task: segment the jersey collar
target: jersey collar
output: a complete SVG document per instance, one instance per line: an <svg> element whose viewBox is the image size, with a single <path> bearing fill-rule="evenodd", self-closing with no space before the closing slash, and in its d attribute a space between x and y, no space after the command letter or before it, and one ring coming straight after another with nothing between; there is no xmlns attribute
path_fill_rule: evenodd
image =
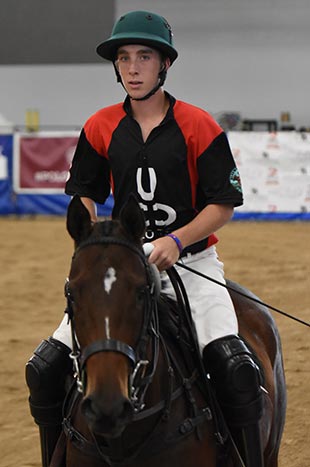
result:
<svg viewBox="0 0 310 467"><path fill-rule="evenodd" d="M176 100L175 98L166 91L164 91L167 98L168 98L169 102L169 107L166 115L163 121L163 123L172 118L173 118L173 108L175 104ZM131 117L132 117L132 110L130 97L127 95L125 99L123 104L123 108L127 115Z"/></svg>

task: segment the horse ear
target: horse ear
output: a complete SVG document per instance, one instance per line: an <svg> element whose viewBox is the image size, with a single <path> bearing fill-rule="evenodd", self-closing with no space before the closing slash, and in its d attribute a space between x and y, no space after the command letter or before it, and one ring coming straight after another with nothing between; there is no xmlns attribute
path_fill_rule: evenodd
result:
<svg viewBox="0 0 310 467"><path fill-rule="evenodd" d="M145 232L145 219L142 211L136 198L134 194L130 194L128 200L122 208L120 212L119 220L120 220L122 226L126 232L128 234L136 240L139 241L141 240Z"/></svg>
<svg viewBox="0 0 310 467"><path fill-rule="evenodd" d="M66 226L67 224L67 229L70 235L75 241L76 245L85 239L90 235L92 226L91 225L91 220L90 215L87 209L82 202L79 196L75 195L72 199L68 207L67 214L67 219Z"/></svg>

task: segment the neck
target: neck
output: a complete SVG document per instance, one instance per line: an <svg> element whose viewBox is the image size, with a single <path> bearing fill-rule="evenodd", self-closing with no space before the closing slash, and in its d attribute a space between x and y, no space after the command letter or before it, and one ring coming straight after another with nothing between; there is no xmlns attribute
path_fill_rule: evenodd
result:
<svg viewBox="0 0 310 467"><path fill-rule="evenodd" d="M145 119L158 116L163 116L166 114L169 104L168 100L161 87L155 94L145 101L139 101L131 100L131 105L133 117L138 120L142 118Z"/></svg>

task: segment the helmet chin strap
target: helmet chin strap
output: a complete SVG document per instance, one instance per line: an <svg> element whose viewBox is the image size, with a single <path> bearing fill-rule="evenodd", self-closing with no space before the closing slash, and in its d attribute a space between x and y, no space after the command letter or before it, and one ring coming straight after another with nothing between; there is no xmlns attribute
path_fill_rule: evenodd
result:
<svg viewBox="0 0 310 467"><path fill-rule="evenodd" d="M167 73L167 72L166 68L164 64L162 69L159 73L158 78L159 79L157 85L149 92L144 96L139 98L135 98L131 96L128 93L121 79L121 77L114 63L114 66L117 78L117 82L120 82L126 92L131 100L139 101L143 101L148 99L157 92L159 88L163 85L166 79Z"/></svg>

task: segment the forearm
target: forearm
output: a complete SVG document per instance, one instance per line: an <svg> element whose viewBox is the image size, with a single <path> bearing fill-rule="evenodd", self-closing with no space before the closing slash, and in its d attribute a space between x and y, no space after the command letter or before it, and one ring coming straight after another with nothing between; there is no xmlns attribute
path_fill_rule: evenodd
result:
<svg viewBox="0 0 310 467"><path fill-rule="evenodd" d="M82 202L89 212L91 219L92 222L97 222L97 208L95 203L92 199L85 197L81 197L81 200Z"/></svg>
<svg viewBox="0 0 310 467"><path fill-rule="evenodd" d="M209 205L199 213L194 220L181 228L173 231L173 234L177 236L180 241L183 248L193 244L207 237L218 230L229 221L233 213L233 206L227 205ZM169 269L178 259L180 255L180 250L175 240L168 236L163 236L152 242L155 247L149 258L150 263L156 264L159 270Z"/></svg>
<svg viewBox="0 0 310 467"><path fill-rule="evenodd" d="M184 248L197 242L207 237L221 228L230 220L233 214L233 206L229 205L220 205L212 204L207 206L189 223L173 232L180 240Z"/></svg>

